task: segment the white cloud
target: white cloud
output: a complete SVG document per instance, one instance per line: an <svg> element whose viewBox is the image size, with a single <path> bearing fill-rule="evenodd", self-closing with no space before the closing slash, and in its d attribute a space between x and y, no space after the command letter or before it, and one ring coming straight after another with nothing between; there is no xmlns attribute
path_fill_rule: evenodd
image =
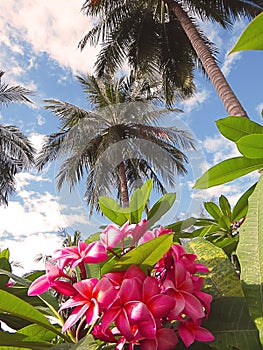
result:
<svg viewBox="0 0 263 350"><path fill-rule="evenodd" d="M10 0L6 2L0 2L0 13L4 14L1 19L0 30L2 37L1 41L16 54L25 55L27 50L31 47L35 55L46 52L52 59L56 60L60 65L71 68L74 73L80 71L85 73L92 70L97 51L93 46L85 49L82 53L77 47L78 43L91 27L92 23L88 17L83 15L80 11L83 4L83 0L55 0L57 1L49 0L38 2L31 0ZM14 74L19 73L20 75L25 68L20 67L13 57L14 62L8 66L11 68L16 62L18 72L13 71ZM26 41L31 45L28 47L22 46L20 41ZM34 58L29 60L28 67L32 67L34 63ZM0 59L4 63L4 53Z"/></svg>
<svg viewBox="0 0 263 350"><path fill-rule="evenodd" d="M207 100L210 94L211 93L207 90L203 89L202 90L196 93L192 96L191 97L186 99L181 103L184 113L189 113L193 110L196 110L200 108L203 103Z"/></svg>
<svg viewBox="0 0 263 350"><path fill-rule="evenodd" d="M206 153L209 153L213 155L212 164L212 165L222 161L225 159L240 156L240 154L234 142L232 142L221 135L217 135L217 136L210 137L206 137L204 141L203 142L203 148Z"/></svg>
<svg viewBox="0 0 263 350"><path fill-rule="evenodd" d="M46 122L44 117L40 114L38 114L37 117L37 122L39 126L41 126L45 124L45 122Z"/></svg>
<svg viewBox="0 0 263 350"><path fill-rule="evenodd" d="M37 152L41 150L43 144L47 136L42 134L36 133L31 133L28 138L29 138L30 141Z"/></svg>
<svg viewBox="0 0 263 350"><path fill-rule="evenodd" d="M44 265L43 261L36 263L34 260L38 254L44 255L52 255L54 251L62 246L63 238L58 235L50 233L38 233L30 236L21 238L15 241L13 239L5 238L0 241L0 249L9 248L10 252L10 261L19 262L23 268L23 269L13 266L13 273L20 275L30 271L40 269L38 270L44 269Z"/></svg>

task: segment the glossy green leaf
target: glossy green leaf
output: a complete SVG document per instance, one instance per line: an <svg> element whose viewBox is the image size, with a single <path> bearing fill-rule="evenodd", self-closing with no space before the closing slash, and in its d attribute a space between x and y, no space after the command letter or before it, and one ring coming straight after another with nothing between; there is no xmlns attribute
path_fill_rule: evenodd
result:
<svg viewBox="0 0 263 350"><path fill-rule="evenodd" d="M252 186L240 197L238 201L235 205L232 212L232 222L240 220L243 217L247 214L248 206L248 199L253 192L255 188L257 183Z"/></svg>
<svg viewBox="0 0 263 350"><path fill-rule="evenodd" d="M1 251L0 249L0 258L7 258L5 259L9 260L10 254L9 249L7 248Z"/></svg>
<svg viewBox="0 0 263 350"><path fill-rule="evenodd" d="M141 221L143 211L145 208L149 199L152 190L153 182L150 178L141 188L136 189L132 195L130 201L130 208L129 206L130 212L130 223L137 223Z"/></svg>
<svg viewBox="0 0 263 350"><path fill-rule="evenodd" d="M263 203L262 199L263 187L263 178L262 175L253 193L248 200L249 206L247 216L245 222L241 227L239 235L240 239L237 250L237 254L241 268L241 279L242 285L248 304L251 315L260 333L261 342L263 345Z"/></svg>
<svg viewBox="0 0 263 350"><path fill-rule="evenodd" d="M156 238L137 247L121 257L114 265L111 270L114 271L127 270L130 265L136 265L140 267L143 271L147 273L149 269L152 269L153 267L163 256L170 248L173 242L173 234L164 234Z"/></svg>
<svg viewBox="0 0 263 350"><path fill-rule="evenodd" d="M52 347L51 350L98 350L98 345L91 334L90 334L85 337L81 339L78 343L74 344L63 344L57 345Z"/></svg>
<svg viewBox="0 0 263 350"><path fill-rule="evenodd" d="M184 246L188 252L196 254L198 257L198 261L208 267L210 271L209 275L205 279L205 291L209 293L214 297L229 296L235 296L242 297L244 296L241 288L239 280L233 265L230 261L228 257L221 248L216 247L216 246L203 238L196 238L191 241Z"/></svg>
<svg viewBox="0 0 263 350"><path fill-rule="evenodd" d="M3 275L5 275L9 277L10 278L11 278L16 282L22 286L29 287L29 286L31 283L30 281L22 277L17 276L9 271L4 269L0 268L0 276Z"/></svg>
<svg viewBox="0 0 263 350"><path fill-rule="evenodd" d="M247 118L241 118L238 116L231 116L229 117L223 118L216 121L216 124L221 134L230 140L236 142L242 137L253 134L263 134L263 127L259 124Z"/></svg>
<svg viewBox="0 0 263 350"><path fill-rule="evenodd" d="M10 272L11 272L11 266L7 258L5 257L0 257L0 269ZM9 280L9 276L5 275L2 275L0 279L0 289L3 289L5 287Z"/></svg>
<svg viewBox="0 0 263 350"><path fill-rule="evenodd" d="M230 218L231 216L231 207L229 202L227 198L223 195L221 195L219 199L219 204L222 211L226 216Z"/></svg>
<svg viewBox="0 0 263 350"><path fill-rule="evenodd" d="M168 229L172 229L174 233L178 233L183 231L191 227L196 224L197 219L193 217L191 217L184 220L180 221L179 221L175 223L165 226Z"/></svg>
<svg viewBox="0 0 263 350"><path fill-rule="evenodd" d="M0 312L5 312L39 325L46 329L51 331L59 335L63 338L65 338L65 335L61 334L55 327L51 325L43 314L34 307L28 303L6 291L0 290Z"/></svg>
<svg viewBox="0 0 263 350"><path fill-rule="evenodd" d="M259 158L263 158L263 134L254 134L252 135L248 135L241 138L236 142L238 148L240 152L241 153L247 158L253 158L251 159Z"/></svg>
<svg viewBox="0 0 263 350"><path fill-rule="evenodd" d="M99 205L101 210L105 216L113 222L120 226L127 222L129 218L129 213L126 213L119 205L114 199L107 197L100 197L99 200Z"/></svg>
<svg viewBox="0 0 263 350"><path fill-rule="evenodd" d="M249 25L245 28L240 37L234 46L229 53L230 54L234 52L236 52L246 50L263 50L263 13L261 13L249 23Z"/></svg>
<svg viewBox="0 0 263 350"><path fill-rule="evenodd" d="M154 224L160 220L162 216L166 214L171 208L173 205L176 198L176 193L168 193L164 195L153 205L153 206L149 212L148 211L147 219L149 223L148 227L151 228Z"/></svg>
<svg viewBox="0 0 263 350"><path fill-rule="evenodd" d="M262 348L259 341L258 332L249 314L249 313L245 298L241 297L231 297L221 297L213 300L211 307L211 312L207 321L203 322L203 326L209 329L215 337L215 341L208 344L217 350L225 350L229 349L234 350L261 350Z"/></svg>
<svg viewBox="0 0 263 350"><path fill-rule="evenodd" d="M222 215L222 211L221 210L215 203L211 202L204 202L204 206L208 213L209 213L217 222Z"/></svg>
<svg viewBox="0 0 263 350"><path fill-rule="evenodd" d="M202 189L211 187L226 183L236 179L245 175L251 172L263 168L263 159L250 159L243 157L235 157L237 158L232 158L225 160L209 169L195 182L194 188L198 189Z"/></svg>
<svg viewBox="0 0 263 350"><path fill-rule="evenodd" d="M31 339L49 342L56 336L55 333L40 326L36 324L31 324L21 329L16 333L25 335Z"/></svg>
<svg viewBox="0 0 263 350"><path fill-rule="evenodd" d="M49 343L41 340L39 341L33 338L28 337L27 335L16 333L12 333L4 332L0 331L0 348L1 350L5 350L7 345L7 347L11 346L11 348L15 347L24 349L41 350L50 349L53 345Z"/></svg>

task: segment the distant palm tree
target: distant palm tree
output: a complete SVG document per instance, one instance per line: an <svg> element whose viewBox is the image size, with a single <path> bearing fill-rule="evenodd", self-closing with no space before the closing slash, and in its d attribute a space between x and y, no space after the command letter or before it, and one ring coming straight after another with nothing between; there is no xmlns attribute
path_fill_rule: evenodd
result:
<svg viewBox="0 0 263 350"><path fill-rule="evenodd" d="M15 175L23 170L25 170L32 166L34 158L34 150L30 142L27 138L16 126L10 125L4 125L0 124L0 205L8 205L8 197L15 192ZM5 72L0 71L0 104L8 105L9 103L16 102L31 102L26 95L32 93L28 90L19 86L12 86L10 87L6 84L1 84L1 78Z"/></svg>
<svg viewBox="0 0 263 350"><path fill-rule="evenodd" d="M126 59L139 74L154 74L159 70L163 79L163 89L169 103L173 103L173 90L176 85L184 93L193 91L194 67L199 66L204 70L212 82L229 115L247 116L246 112L232 90L218 66L215 59L213 46L197 25L196 20L216 22L224 28L229 28L235 19L256 17L263 9L263 0L248 1L218 0L195 1L179 0L133 0L129 1L117 0L86 0L82 8L84 13L96 17L96 24L79 43L82 50L88 41L95 46L101 40L103 44L96 63L96 71L100 77L105 73L114 73Z"/></svg>
<svg viewBox="0 0 263 350"><path fill-rule="evenodd" d="M189 133L174 127L169 128L157 126L157 122L167 109L157 110L151 102L156 97L145 81L137 81L132 77L115 80L108 78L100 79L88 74L85 78L77 77L92 108L91 112L66 102L54 100L47 100L47 109L51 110L61 121L60 131L49 136L36 160L39 171L48 163L55 160L62 160L63 162L57 175L59 190L65 181L69 182L71 189L84 175L87 171L86 190L85 197L90 207L90 215L94 208L98 210L98 198L103 195L108 195L115 189L116 195L120 200L123 206L127 206L129 202L129 191L141 185L144 180L152 178L157 189L162 192L166 191L162 182L173 185L177 174L184 174L186 170L185 165L187 158L179 148L188 149L194 149L193 140ZM154 147L160 150L159 155Z"/></svg>

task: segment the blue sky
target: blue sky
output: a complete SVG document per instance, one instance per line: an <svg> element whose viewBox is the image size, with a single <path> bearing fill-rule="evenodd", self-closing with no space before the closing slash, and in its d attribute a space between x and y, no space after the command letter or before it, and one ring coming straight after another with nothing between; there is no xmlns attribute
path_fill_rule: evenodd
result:
<svg viewBox="0 0 263 350"><path fill-rule="evenodd" d="M83 0L46 0L37 2L33 0L9 0L0 2L0 68L6 72L1 82L11 85L21 85L35 91L31 99L35 102L30 106L16 104L0 108L0 124L16 124L31 140L36 148L40 148L45 135L57 131L58 123L54 116L43 108L43 99L53 98L63 100L87 108L85 99L80 87L74 76L78 74L92 73L97 49L88 47L81 53L77 48L78 42L92 25L91 20L80 13ZM56 233L63 228L71 232L75 229L79 229L84 237L98 228L101 220L97 217L89 218L87 209L82 199L81 188L77 189L70 195L66 187L60 194L56 189L54 178L58 164L54 164L39 174L34 171L21 173L17 177L17 194L11 198L7 208L0 207L0 248L10 247L12 259L21 262L24 266L22 273L34 267L33 259L38 253L49 254L61 244L61 238ZM167 125L174 125L190 130L195 137L198 151L189 154L189 172L186 177L178 179L177 194L177 201L168 219L173 220L178 217L185 217L199 214L202 206L202 202L213 199L217 201L219 194L224 193L233 204L244 190L254 183L258 175L254 173L233 183L215 187L207 191L192 191L194 181L205 169L219 161L238 154L233 144L221 137L217 131L214 121L227 115L210 82L197 72L196 78L197 92L195 96L177 106L184 110L184 114L169 116L165 121ZM241 20L235 24L231 33L224 32L218 27L210 23L201 26L220 51L219 59L221 68L247 111L251 119L261 123L260 111L263 107L262 82L262 52L251 51L226 56L247 23Z"/></svg>

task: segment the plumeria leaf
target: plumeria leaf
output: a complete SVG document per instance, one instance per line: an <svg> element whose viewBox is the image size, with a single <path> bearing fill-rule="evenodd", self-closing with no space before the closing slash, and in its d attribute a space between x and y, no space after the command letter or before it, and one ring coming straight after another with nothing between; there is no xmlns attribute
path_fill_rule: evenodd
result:
<svg viewBox="0 0 263 350"><path fill-rule="evenodd" d="M241 137L236 143L239 150L246 158L253 158L251 159L259 158L263 158L263 134L251 134L253 135L249 135Z"/></svg>
<svg viewBox="0 0 263 350"><path fill-rule="evenodd" d="M221 210L227 217L231 218L231 207L229 202L227 198L223 195L221 195L219 199L219 203Z"/></svg>
<svg viewBox="0 0 263 350"><path fill-rule="evenodd" d="M130 202L130 208L129 206L130 212L130 223L136 223L140 222L142 215L143 211L145 208L149 199L153 184L153 183L152 179L150 179L140 188L136 189L131 197Z"/></svg>
<svg viewBox="0 0 263 350"><path fill-rule="evenodd" d="M30 304L6 291L0 290L0 312L5 312L39 325L46 329L51 331L57 334L63 338L68 338L59 332L55 327L51 325L43 314Z"/></svg>
<svg viewBox="0 0 263 350"><path fill-rule="evenodd" d="M0 331L0 350L1 348L5 349L11 345L11 349L15 348L22 349L40 350L42 349L44 350L52 348L52 344L44 341L38 341L37 339L31 338L24 334L4 332Z"/></svg>
<svg viewBox="0 0 263 350"><path fill-rule="evenodd" d="M55 333L40 326L35 324L31 324L21 329L16 333L25 335L30 338L33 338L37 340L46 341L48 342L52 340L56 335Z"/></svg>
<svg viewBox="0 0 263 350"><path fill-rule="evenodd" d="M0 268L0 275L5 275L9 277L10 278L11 278L16 282L22 286L29 287L29 285L32 283L26 279L22 277L17 276L9 271L4 269Z"/></svg>
<svg viewBox="0 0 263 350"><path fill-rule="evenodd" d="M262 253L263 249L263 204L262 200L263 186L263 178L262 175L253 193L248 200L249 205L246 219L240 230L239 237L240 241L237 250L237 254L241 268L241 282L248 304L251 316L255 322L260 334L261 343L263 344L263 268L262 270L263 262L263 257Z"/></svg>
<svg viewBox="0 0 263 350"><path fill-rule="evenodd" d="M149 228L153 226L158 220L170 210L176 198L176 193L168 193L164 195L163 195L153 206L149 212L148 211L147 219L149 222L148 226Z"/></svg>
<svg viewBox="0 0 263 350"><path fill-rule="evenodd" d="M263 13L261 13L249 23L249 25L245 28L240 37L234 46L229 53L229 54L240 51L247 50L263 50Z"/></svg>
<svg viewBox="0 0 263 350"><path fill-rule="evenodd" d="M184 220L180 221L179 221L175 223L165 226L166 228L170 228L174 231L172 232L178 233L195 225L197 219L193 217L191 217Z"/></svg>
<svg viewBox="0 0 263 350"><path fill-rule="evenodd" d="M129 209L128 211L120 207L118 203L113 199L109 197L102 196L99 200L99 205L102 212L105 216L113 222L120 226L121 226L126 222L129 220Z"/></svg>
<svg viewBox="0 0 263 350"><path fill-rule="evenodd" d="M2 258L0 254L0 269L3 270L7 271L11 273L11 266L7 258L3 257ZM0 289L3 289L5 287L9 280L9 276L7 275L2 275L0 279Z"/></svg>
<svg viewBox="0 0 263 350"><path fill-rule="evenodd" d="M211 305L211 312L207 321L203 322L203 326L211 331L211 332L215 337L215 341L210 344L215 349L220 349L256 350L262 349L259 341L258 332L249 314L249 311L244 297L233 297L226 296L214 299Z"/></svg>
<svg viewBox="0 0 263 350"><path fill-rule="evenodd" d="M230 158L223 161L214 166L205 172L195 183L194 188L199 189L203 189L215 186L229 182L247 174L253 171L261 169L263 166L263 158L257 159L250 159L243 157L236 157L234 158Z"/></svg>
<svg viewBox="0 0 263 350"><path fill-rule="evenodd" d="M216 124L221 134L230 140L236 142L242 137L253 134L263 134L263 126L249 119L245 118L241 118L237 116L230 116L232 117L228 117L220 119L216 121Z"/></svg>
<svg viewBox="0 0 263 350"><path fill-rule="evenodd" d="M1 251L0 249L0 258L7 258L5 259L9 260L10 254L9 249L7 248Z"/></svg>
<svg viewBox="0 0 263 350"><path fill-rule="evenodd" d="M152 268L163 256L170 248L173 242L173 234L165 234L143 244L132 250L123 256L116 262L112 268L112 271L128 270L129 266L134 264L138 266L145 272Z"/></svg>
<svg viewBox="0 0 263 350"><path fill-rule="evenodd" d="M256 183L248 189L239 199L237 203L235 205L233 209L232 216L232 222L237 221L239 220L247 214L248 206L248 199L253 192L255 188L257 183Z"/></svg>
<svg viewBox="0 0 263 350"><path fill-rule="evenodd" d="M216 247L216 246L205 239L200 237L201 238L196 238L188 243L184 246L188 252L196 254L198 257L198 261L208 267L210 271L209 275L205 279L205 291L215 297L228 296L232 296L243 297L243 293L240 285L239 280L233 265L230 261L228 257L221 248Z"/></svg>
<svg viewBox="0 0 263 350"><path fill-rule="evenodd" d="M52 347L51 350L92 350L96 350L98 349L98 345L91 334L90 334L85 337L86 338L81 339L78 343L74 344L62 344Z"/></svg>
<svg viewBox="0 0 263 350"><path fill-rule="evenodd" d="M217 222L222 215L222 212L220 208L213 202L204 202L204 206L207 212L208 212Z"/></svg>

